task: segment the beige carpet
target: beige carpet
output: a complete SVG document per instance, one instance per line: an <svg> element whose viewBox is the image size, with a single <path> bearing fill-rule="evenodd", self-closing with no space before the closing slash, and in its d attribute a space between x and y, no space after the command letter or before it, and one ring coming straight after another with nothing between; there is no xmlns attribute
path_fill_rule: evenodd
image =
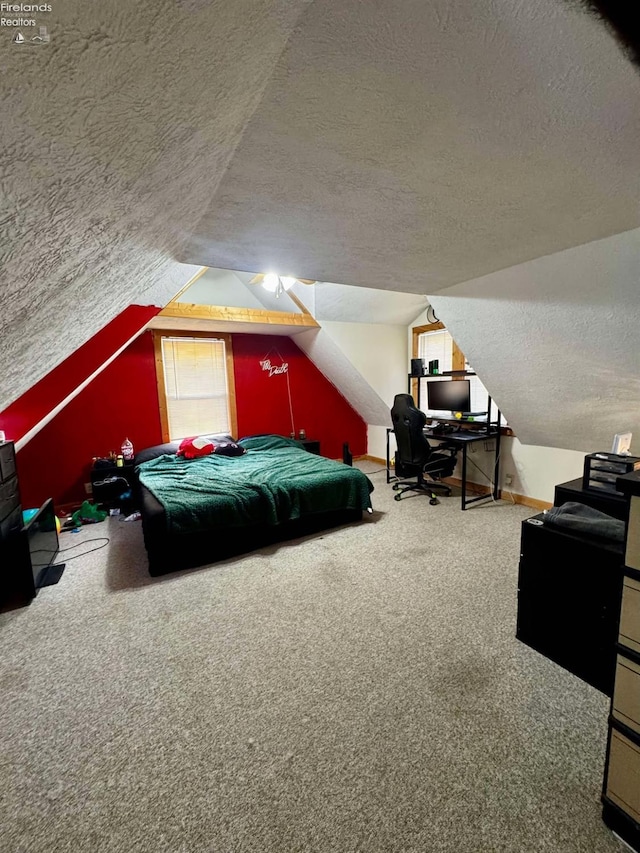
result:
<svg viewBox="0 0 640 853"><path fill-rule="evenodd" d="M533 511L503 503L477 506L462 514L454 497L433 508L422 495L395 503L382 473L373 474L375 515L358 524L202 569L157 579L148 577L139 524L111 520L62 537L62 547L90 548L89 539L108 534L110 546L69 563L60 585L42 590L30 607L0 616L0 772L0 850L4 853L132 853L288 853L292 852L539 853L604 853L623 849L601 822L599 801L606 736L607 698L514 639L520 522Z"/></svg>

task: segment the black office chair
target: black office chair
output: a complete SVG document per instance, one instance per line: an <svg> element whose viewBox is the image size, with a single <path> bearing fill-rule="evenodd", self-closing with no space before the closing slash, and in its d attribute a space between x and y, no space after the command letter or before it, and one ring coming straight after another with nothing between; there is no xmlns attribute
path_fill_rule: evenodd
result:
<svg viewBox="0 0 640 853"><path fill-rule="evenodd" d="M399 394L395 396L391 415L397 446L395 458L396 474L401 477L416 477L416 482L402 481L394 483L393 489L400 492L394 498L399 501L406 491L419 491L430 495L430 504L439 504L435 491L439 490L447 495L451 495L451 487L439 481L442 477L452 476L455 467L457 450L454 446L439 445L437 451L431 447L423 431L427 419L425 414L415 406L412 396L408 394Z"/></svg>

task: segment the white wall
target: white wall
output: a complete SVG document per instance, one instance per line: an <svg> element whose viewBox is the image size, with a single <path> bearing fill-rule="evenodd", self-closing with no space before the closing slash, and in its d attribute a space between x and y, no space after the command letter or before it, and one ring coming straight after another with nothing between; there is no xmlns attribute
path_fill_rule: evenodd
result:
<svg viewBox="0 0 640 853"><path fill-rule="evenodd" d="M295 342L312 361L328 380L329 379L367 424L387 425L389 417L388 406L343 350L333 339L330 333L324 328L312 328L296 335Z"/></svg>
<svg viewBox="0 0 640 853"><path fill-rule="evenodd" d="M514 493L529 496L553 503L555 485L581 477L583 472L584 452L522 444L517 437L503 439L501 446L501 477L502 487ZM505 483L505 476L508 472L514 475L512 485L507 487ZM597 448L605 450L609 448Z"/></svg>
<svg viewBox="0 0 640 853"><path fill-rule="evenodd" d="M190 303L204 305L242 307L260 309L264 307L257 297L257 294L247 287L243 283L232 271L210 268L196 281L180 295L177 301L183 303ZM290 310L288 306L281 310Z"/></svg>
<svg viewBox="0 0 640 853"><path fill-rule="evenodd" d="M390 409L395 395L405 391L407 379L406 326L378 324L323 321L322 327L353 365ZM368 454L384 459L386 451L386 427L381 424L368 424ZM386 421L391 425L390 414Z"/></svg>
<svg viewBox="0 0 640 853"><path fill-rule="evenodd" d="M538 500L553 503L555 485L582 477L584 458L584 452L522 444L517 437L502 437L500 449L500 487L503 492L503 499L510 500L509 494L526 496ZM483 443L479 442L470 446L468 450L468 481L488 486L492 483L494 456L493 450L485 451ZM506 478L508 474L512 474L512 483L506 486ZM461 467L458 465L454 476L461 477ZM494 440L488 445L493 448Z"/></svg>

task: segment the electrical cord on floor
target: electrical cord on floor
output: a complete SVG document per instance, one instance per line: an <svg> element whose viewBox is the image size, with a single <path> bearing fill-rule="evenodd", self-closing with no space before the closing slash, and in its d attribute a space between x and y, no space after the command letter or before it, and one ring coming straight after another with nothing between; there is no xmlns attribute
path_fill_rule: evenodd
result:
<svg viewBox="0 0 640 853"><path fill-rule="evenodd" d="M510 496L512 504L515 505L516 503L515 498L512 492L505 488L505 489L500 490L502 494L504 492Z"/></svg>
<svg viewBox="0 0 640 853"><path fill-rule="evenodd" d="M468 461L482 474L489 483L490 487L490 491L488 496L490 496L493 502L497 502L493 494L494 488L494 482L491 476L487 475L486 472L469 457L468 456ZM511 496L512 503L515 504L515 500L513 496L510 492L506 492ZM501 454L499 454L496 460L496 464L499 463Z"/></svg>
<svg viewBox="0 0 640 853"><path fill-rule="evenodd" d="M516 503L515 498L512 492L506 489L500 489L501 493L504 491L505 492L510 496L512 504L515 505ZM498 466L501 458L501 452L497 455L496 463ZM492 493L493 491L493 480L491 483L492 489Z"/></svg>
<svg viewBox="0 0 640 853"><path fill-rule="evenodd" d="M104 548L111 540L107 537L96 537L98 538L89 539L82 542L78 542L77 544L65 549L58 550L58 556L64 555L67 552L82 545L91 544L89 543L102 541L104 543L97 547L86 550L81 553L72 555L68 557L64 557L65 562L66 561L79 557L85 556L85 555Z"/></svg>
<svg viewBox="0 0 640 853"><path fill-rule="evenodd" d="M489 482L490 486L490 491L489 495L493 502L497 502L493 495L494 483L493 479L482 470L473 460L469 458L468 461L472 463ZM510 497L512 504L515 505L516 503L513 493L506 489L500 489L501 493L506 492ZM501 455L499 453L497 458L496 463L499 463Z"/></svg>

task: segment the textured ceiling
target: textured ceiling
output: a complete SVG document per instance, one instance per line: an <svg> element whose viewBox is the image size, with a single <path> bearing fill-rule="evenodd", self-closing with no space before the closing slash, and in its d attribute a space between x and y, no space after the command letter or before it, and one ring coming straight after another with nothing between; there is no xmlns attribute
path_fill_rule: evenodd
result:
<svg viewBox="0 0 640 853"><path fill-rule="evenodd" d="M301 11L310 0L219 0L215 2L148 0L131 3L66 1L54 4L48 23L52 42L37 49L12 45L4 28L0 64L2 119L0 126L0 300L0 411L130 303L165 304L197 270L176 263L179 247L210 204L225 169Z"/></svg>
<svg viewBox="0 0 640 853"><path fill-rule="evenodd" d="M371 3L316 0L301 18L242 137L209 210L183 254L183 260L244 269L284 268L310 278L427 294L495 270L640 225L637 176L640 165L640 93L637 74L605 28L576 7L554 0L519 2L512 0L408 0Z"/></svg>
<svg viewBox="0 0 640 853"><path fill-rule="evenodd" d="M632 452L640 456L640 354L640 228L525 263L442 291L431 298L437 315L446 318L447 326L523 443L591 452L610 450L615 433L633 432Z"/></svg>
<svg viewBox="0 0 640 853"><path fill-rule="evenodd" d="M52 43L33 50L3 43L0 65L3 111L0 129L0 295L0 411L131 302L164 304L194 273L192 264L260 271L273 266L307 277L423 294L531 258L638 226L639 80L606 29L575 7L556 0L428 0L216 0L140 0L136 4L66 2L51 12Z"/></svg>

